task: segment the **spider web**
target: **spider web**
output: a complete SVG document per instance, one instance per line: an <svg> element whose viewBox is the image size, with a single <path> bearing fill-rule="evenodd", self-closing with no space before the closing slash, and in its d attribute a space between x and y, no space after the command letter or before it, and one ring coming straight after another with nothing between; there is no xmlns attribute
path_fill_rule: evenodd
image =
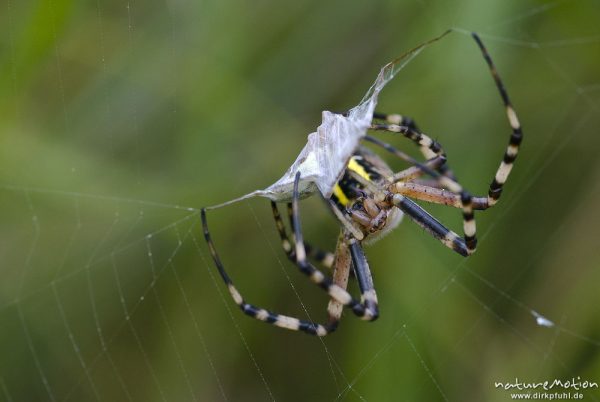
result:
<svg viewBox="0 0 600 402"><path fill-rule="evenodd" d="M335 4L324 6L301 2L282 8L262 3L251 11L234 4L103 2L76 7L68 1L46 0L34 6L7 0L2 18L2 109L2 145L0 197L2 201L2 280L0 284L0 398L7 401L154 400L509 400L511 393L494 388L494 382L518 379L529 382L571 378L600 382L600 329L597 317L599 168L597 131L600 102L598 3L590 1L531 2L483 7L475 2L418 2L398 8L385 2L372 11ZM478 31L496 62L525 128L524 146L500 204L492 210L477 215L481 249L467 261L455 256L406 221L393 234L367 249L383 312L380 321L368 325L346 314L337 333L324 340L278 330L244 317L235 307L215 271L200 233L198 207L224 201L269 183L285 170L323 109L355 105L384 61L452 26L458 31L415 59L381 95L384 111L410 113L425 130L445 145L451 165L468 188L483 194L509 136L501 107L484 64L467 32ZM210 213L211 229L226 266L249 301L318 322L324 315L326 299L286 262L264 202L255 200ZM336 225L318 201L308 200L301 205L307 240L333 248ZM439 218L458 228L459 212L432 207ZM253 31L247 26L264 15L271 15L269 29ZM329 28L331 12L343 12L344 20L336 30ZM582 391L588 400L600 400L598 389ZM411 145L390 138L405 150Z"/></svg>

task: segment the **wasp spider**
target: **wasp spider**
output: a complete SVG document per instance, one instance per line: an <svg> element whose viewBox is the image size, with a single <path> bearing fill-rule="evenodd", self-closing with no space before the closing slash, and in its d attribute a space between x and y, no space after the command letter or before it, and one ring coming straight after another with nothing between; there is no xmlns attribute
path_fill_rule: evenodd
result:
<svg viewBox="0 0 600 402"><path fill-rule="evenodd" d="M496 204L515 160L523 137L519 122L503 84L487 51L477 34L472 35L481 51L501 96L512 131L507 148L486 197L474 197L460 185L446 164L446 154L439 143L419 131L412 119L396 114L374 113L371 130L397 133L417 144L426 160L425 164L418 163L396 148L369 135L364 138L403 159L412 162L413 167L394 173L378 155L362 146L355 150L328 203L341 225L341 233L334 253L320 251L304 243L298 211L300 172L295 177L292 202L287 204L292 239L288 234L276 203L272 202L272 211L284 250L291 261L314 283L329 295L328 322L321 324L269 311L246 302L229 277L218 255L208 229L205 208L201 212L204 234L215 264L233 299L246 315L285 329L300 331L319 336L327 335L337 328L343 308L347 307L357 316L366 321L378 319L378 302L370 270L362 246L376 240L395 228L404 214L447 247L466 257L475 251L477 242L474 210L484 210ZM464 236L460 236L446 227L411 199L455 207L462 211ZM353 297L346 289L352 268L360 291L360 299ZM316 261L334 272L331 279L308 260ZM426 180L420 179L425 173L433 178Z"/></svg>

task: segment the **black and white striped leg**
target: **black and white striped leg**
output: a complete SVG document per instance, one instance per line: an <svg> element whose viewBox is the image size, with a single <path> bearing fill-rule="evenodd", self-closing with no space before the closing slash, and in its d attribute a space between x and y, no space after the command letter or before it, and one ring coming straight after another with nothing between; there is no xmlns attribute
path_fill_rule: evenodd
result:
<svg viewBox="0 0 600 402"><path fill-rule="evenodd" d="M304 332L313 335L324 336L336 329L337 323L319 324L311 321L303 320L293 317L276 313L256 306L246 302L231 280L224 267L217 252L209 232L206 215L206 211L203 207L201 214L204 236L208 245L211 255L220 275L227 286L230 294L234 301L246 315L264 322L286 329Z"/></svg>
<svg viewBox="0 0 600 402"><path fill-rule="evenodd" d="M373 321L377 319L379 315L377 296L373 283L372 277L369 266L360 243L351 237L348 242L352 259L355 275L357 279L361 295L361 301L365 306L366 315L362 319Z"/></svg>
<svg viewBox="0 0 600 402"><path fill-rule="evenodd" d="M324 267L328 269L332 269L335 258L334 254L330 252L308 244L305 244L306 251L309 258L315 261Z"/></svg>
<svg viewBox="0 0 600 402"><path fill-rule="evenodd" d="M281 241L282 246L286 254L291 261L295 262L296 258L295 251L289 238L276 203L271 201L272 212ZM324 267L330 269L333 267L335 257L333 253L325 251L307 244L305 244L305 247L308 258L316 261ZM291 211L291 203L288 203L288 210Z"/></svg>
<svg viewBox="0 0 600 402"><path fill-rule="evenodd" d="M488 208L494 205L500 197L505 183L512 169L515 160L518 154L519 148L523 138L522 130L517 116L511 103L507 92L492 60L481 40L477 34L473 33L472 35L480 49L487 64L498 90L504 104L509 124L512 130L508 145L501 163L497 170L488 192L487 203L481 203L480 207ZM459 195L463 216L464 244L466 247L467 254L472 254L475 250L477 244L473 197L455 182L451 183L447 178L442 176L437 178L441 184ZM456 244L452 238L446 240L452 240L451 244ZM410 128L404 131L410 132ZM450 236L456 236L452 232Z"/></svg>
<svg viewBox="0 0 600 402"><path fill-rule="evenodd" d="M488 196L488 202L491 207L497 202L501 195L503 187L510 173L517 156L523 135L519 120L510 101L508 94L492 60L481 40L476 33L472 33L473 37L480 49L491 73L503 102L509 123L512 130L508 145L494 178L490 185Z"/></svg>
<svg viewBox="0 0 600 402"><path fill-rule="evenodd" d="M446 163L446 155L440 143L432 139L418 129L413 119L408 117L397 114L388 115L375 112L373 118L386 120L386 124L373 123L370 128L374 130L386 131L394 133L399 133L416 144L427 161L430 161L436 158L443 159L444 162L435 167L435 170L444 175L456 180L453 174Z"/></svg>
<svg viewBox="0 0 600 402"><path fill-rule="evenodd" d="M477 34L473 33L472 35L481 51L496 85L505 107L507 118L512 131L509 139L509 143L489 189L486 203L480 202L473 203L473 197L454 181L453 183L445 177L436 177L439 183L459 195L460 199L460 207L463 211L464 242L467 250L467 254L472 254L475 250L477 242L476 237L476 227L474 215L474 208L478 206L483 209L493 206L501 196L503 187L512 169L515 160L518 154L519 148L523 138L522 130L517 116L511 103L507 92L492 60L481 40ZM393 147L386 144L386 149L393 151ZM414 136L413 141L419 140L419 136ZM412 130L408 127L404 131L409 132Z"/></svg>
<svg viewBox="0 0 600 402"><path fill-rule="evenodd" d="M402 126L406 126L411 128L416 131L420 131L416 124L413 118L406 116L398 114L388 114L382 113L375 111L373 114L373 119L382 120L388 122L386 123Z"/></svg>
<svg viewBox="0 0 600 402"><path fill-rule="evenodd" d="M408 161L416 165L420 169L438 180L441 186L448 189L456 194L460 196L460 208L462 209L463 221L464 241L468 255L475 252L477 243L476 234L476 225L474 215L473 197L457 182L451 178L429 168L425 165L419 163L391 145L380 140L366 135L365 139L381 147L404 160ZM395 188L394 184L388 185L388 190L394 192Z"/></svg>
<svg viewBox="0 0 600 402"><path fill-rule="evenodd" d="M224 267L217 252L209 232L206 214L206 209L202 208L201 215L204 235L214 262L234 301L244 313L258 320L286 329L300 331L313 335L324 336L334 331L337 327L341 313L335 314L330 314L330 321L326 324L320 324L272 312L246 302L231 280ZM370 320L374 319L374 314L361 303L353 298L344 288L334 283L306 260L306 251L304 246L299 218L298 204L299 198L298 186L300 178L299 172L295 177L292 207L292 218L295 241L295 262L301 272L308 276L312 281L327 292L333 301L349 308L359 317ZM289 249L293 247L287 238Z"/></svg>
<svg viewBox="0 0 600 402"><path fill-rule="evenodd" d="M427 160L434 158L441 155L446 155L440 143L432 139L428 136L408 126L393 124L381 123L383 124L372 124L370 129L378 131L385 131L402 134L404 137L409 139L416 144L420 148L421 152Z"/></svg>
<svg viewBox="0 0 600 402"><path fill-rule="evenodd" d="M325 267L331 269L334 262L334 254L328 251L322 250L309 244L308 245L305 241L304 246L306 251L307 257L316 261ZM287 203L288 220L292 229L292 236L294 236L294 232L293 207L292 203Z"/></svg>
<svg viewBox="0 0 600 402"><path fill-rule="evenodd" d="M412 220L447 247L453 250L459 254L466 257L471 253L466 239L461 238L454 232L447 228L435 218L417 204L408 198L400 194L390 194L390 202L401 210Z"/></svg>
<svg viewBox="0 0 600 402"><path fill-rule="evenodd" d="M308 262L304 245L303 238L299 216L299 196L298 187L300 179L300 172L298 172L295 177L292 204L292 228L295 240L295 244L296 264L302 273L309 277L312 282L327 291L330 297L352 310L355 315L367 320L373 320L374 314L362 303L353 298L345 289L335 284L320 271Z"/></svg>

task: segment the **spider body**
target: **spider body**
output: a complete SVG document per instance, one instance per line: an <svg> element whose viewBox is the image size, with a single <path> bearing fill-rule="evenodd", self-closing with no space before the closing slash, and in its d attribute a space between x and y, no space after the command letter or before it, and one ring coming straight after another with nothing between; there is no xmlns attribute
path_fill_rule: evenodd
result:
<svg viewBox="0 0 600 402"><path fill-rule="evenodd" d="M334 252L324 251L304 243L299 215L301 173L299 169L294 175L291 202L286 200L291 238L281 216L276 201L271 201L272 211L283 249L288 257L309 280L325 291L330 299L327 310L329 318L324 324L275 313L246 302L231 280L222 263L209 233L205 207L201 211L204 235L214 262L234 301L244 313L258 320L283 328L320 336L326 335L337 329L344 307L365 321L373 321L379 317L377 297L370 269L361 245L376 241L397 226L404 215L448 248L465 257L474 253L477 243L474 210L484 210L496 205L518 153L523 136L519 121L503 84L491 59L479 37L473 33L472 35L481 51L503 102L511 132L508 145L488 190L487 196L473 196L460 185L450 169L442 146L418 129L412 118L395 114L373 113L370 130L392 133L411 141L418 146L426 161L421 164L393 146L369 135L361 138L413 165L396 173L374 152L361 145L356 147L347 161L340 161L345 168L334 187L332 196L325 200L340 224L341 231ZM455 207L462 212L463 228L462 236L449 229L413 200ZM351 271L353 271L360 291L360 298L355 298L346 290ZM333 272L330 277L312 264L318 264Z"/></svg>
<svg viewBox="0 0 600 402"><path fill-rule="evenodd" d="M335 186L331 199L339 210L350 215L353 221L364 236L362 243L370 244L380 239L397 227L401 221L403 213L382 197L382 192L377 190L384 187L389 178L393 176L393 172L389 167L377 154L364 147L360 146L349 161L342 177Z"/></svg>

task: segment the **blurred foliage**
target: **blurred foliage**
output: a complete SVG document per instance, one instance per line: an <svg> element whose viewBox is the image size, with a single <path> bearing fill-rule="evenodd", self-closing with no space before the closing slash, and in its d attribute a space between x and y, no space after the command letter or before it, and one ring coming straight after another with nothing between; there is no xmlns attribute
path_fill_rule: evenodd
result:
<svg viewBox="0 0 600 402"><path fill-rule="evenodd" d="M598 294L600 255L600 166L598 162L600 112L600 3L592 1L398 1L353 2L132 1L6 0L0 13L0 261L0 401L72 400L198 401L413 400L509 400L508 392L494 389L494 382L578 377L600 382L600 328ZM481 241L477 254L464 261L409 222L367 250L383 312L378 322L366 325L347 313L337 333L323 340L279 330L244 317L231 302L208 257L195 208L218 203L270 184L283 173L320 120L321 110L345 110L358 102L385 62L452 26L481 32L525 127L523 149L498 208L477 215ZM380 110L410 115L447 150L451 166L469 189L484 194L510 134L501 103L479 52L469 35L454 33L428 49L402 71L382 93ZM325 316L326 297L302 278L281 252L266 200L254 200L209 213L215 241L231 274L249 300L281 312L319 319ZM332 249L338 228L318 199L302 203L306 239ZM433 206L430 211L454 228L460 228L459 212ZM557 323L555 328L537 327L531 308ZM411 144L383 133L385 139L413 153ZM584 395L597 401L597 389Z"/></svg>

